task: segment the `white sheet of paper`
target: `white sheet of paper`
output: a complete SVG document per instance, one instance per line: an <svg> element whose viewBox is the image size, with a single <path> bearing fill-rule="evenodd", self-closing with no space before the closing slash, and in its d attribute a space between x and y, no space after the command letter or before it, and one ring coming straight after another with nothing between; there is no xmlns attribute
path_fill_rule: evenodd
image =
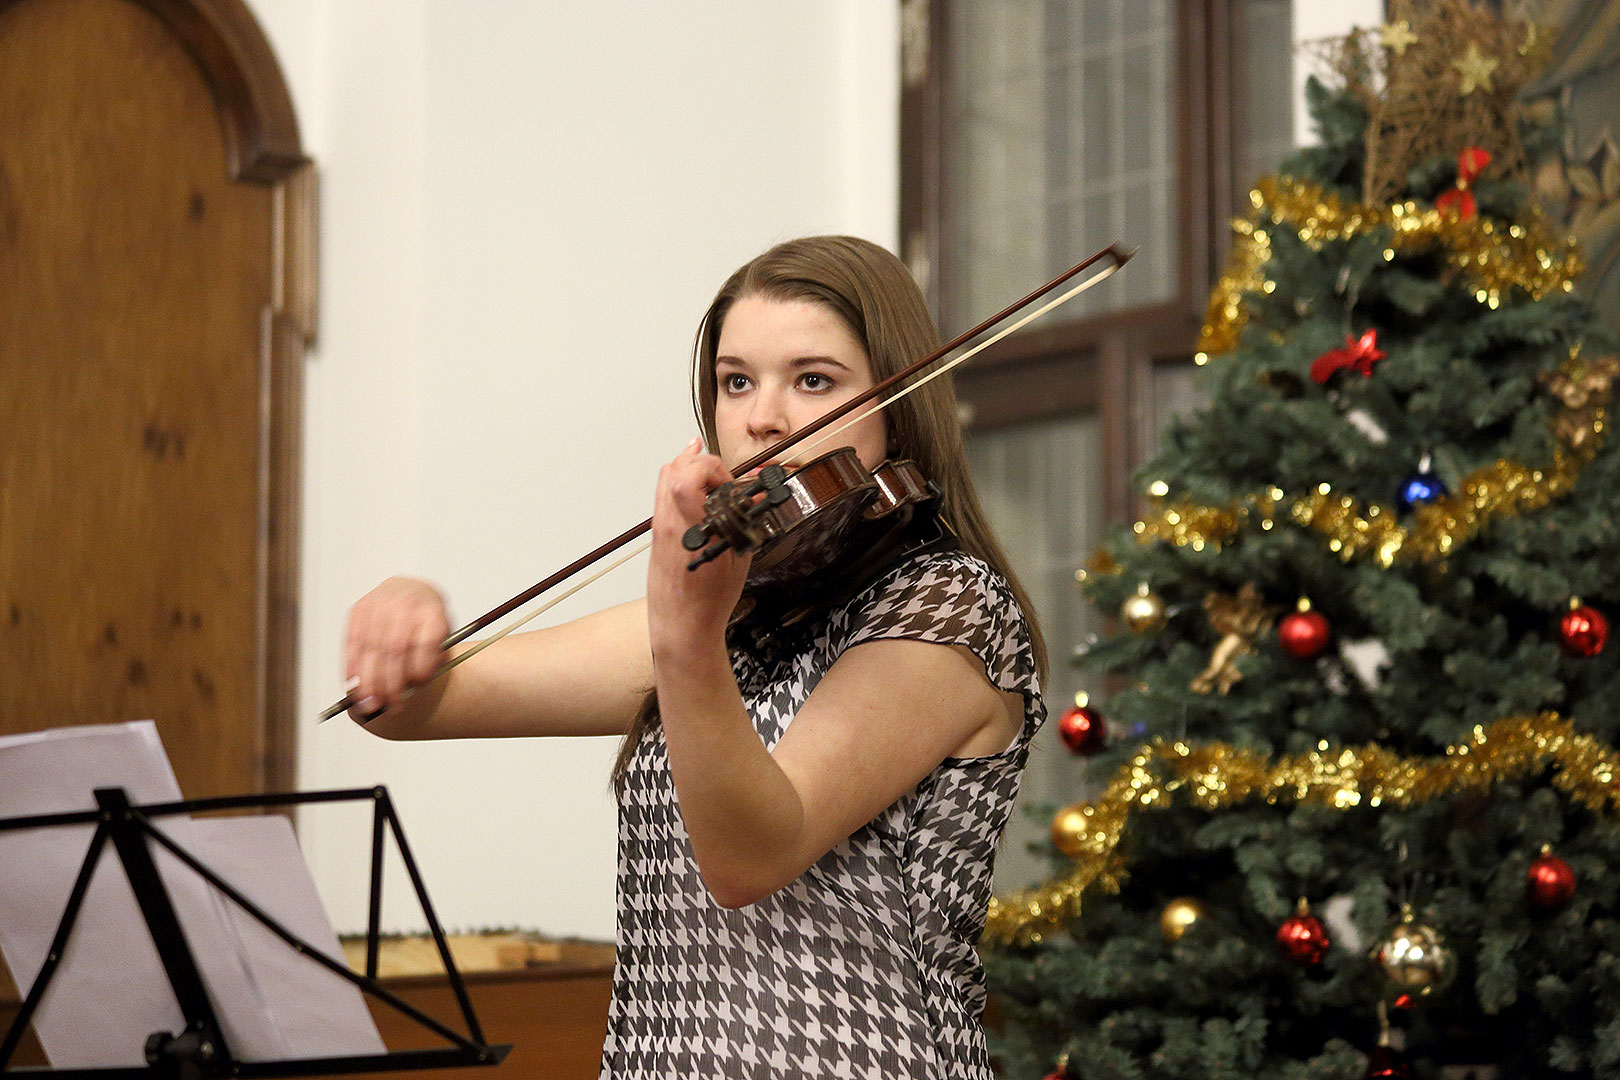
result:
<svg viewBox="0 0 1620 1080"><path fill-rule="evenodd" d="M277 1053L285 1059L386 1053L361 992L352 984L293 949L241 907L218 893L260 1005L269 1017L283 1049ZM178 844L291 933L341 965L347 966L338 938L329 921L288 820L278 816L182 821L171 819L155 823Z"/></svg>
<svg viewBox="0 0 1620 1080"><path fill-rule="evenodd" d="M52 1066L141 1065L145 1036L154 1031L178 1032L184 1022L118 862L108 851L97 868L63 961L33 1021ZM30 733L0 739L0 818L94 809L93 788L121 785L137 803L178 800L180 791L151 722ZM0 833L0 946L20 994L26 995L40 972L87 850L94 827L88 825ZM86 1023L79 1002L99 1002L104 1011L93 1023Z"/></svg>
<svg viewBox="0 0 1620 1080"><path fill-rule="evenodd" d="M381 1043L357 990L297 955L264 930L270 945L299 961L296 969L256 953L267 945L255 937L251 954L229 902L166 852L153 853L232 1055L246 1061L345 1053L381 1053ZM154 1031L179 1032L184 1019L111 843L94 874L63 959L33 1021L52 1067L143 1066L145 1038ZM134 804L179 800L181 794L151 721L64 729L0 738L0 818L91 809L97 787L123 786ZM40 971L92 836L92 825L0 832L0 947L21 994L26 994ZM286 820L242 818L192 821L176 817L158 819L158 827L249 897L274 897L267 909L299 923L288 928L325 949L332 934L289 830L273 861L258 862L255 846ZM324 1025L306 1014L304 994L321 1003ZM309 1033L308 1047L288 1043ZM347 1003L336 1002L338 989L351 996ZM215 862L232 862L231 875Z"/></svg>

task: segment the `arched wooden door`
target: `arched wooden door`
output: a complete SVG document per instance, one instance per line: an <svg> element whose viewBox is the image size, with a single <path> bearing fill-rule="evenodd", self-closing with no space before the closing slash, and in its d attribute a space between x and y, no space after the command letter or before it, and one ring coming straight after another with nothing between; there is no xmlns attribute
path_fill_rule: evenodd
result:
<svg viewBox="0 0 1620 1080"><path fill-rule="evenodd" d="M292 786L301 360L312 335L312 169L302 154L290 98L274 57L243 0L0 0L0 733L146 718L156 720L185 792L190 797Z"/></svg>

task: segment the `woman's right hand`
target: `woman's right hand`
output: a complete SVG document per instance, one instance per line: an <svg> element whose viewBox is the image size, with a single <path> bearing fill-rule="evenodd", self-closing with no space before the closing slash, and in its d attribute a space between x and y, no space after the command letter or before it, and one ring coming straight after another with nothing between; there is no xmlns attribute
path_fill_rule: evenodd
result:
<svg viewBox="0 0 1620 1080"><path fill-rule="evenodd" d="M345 676L355 703L349 714L357 720L369 720L402 700L409 690L429 680L447 656L441 646L450 631L446 602L438 590L426 582L405 577L391 577L361 598L350 611L344 645Z"/></svg>

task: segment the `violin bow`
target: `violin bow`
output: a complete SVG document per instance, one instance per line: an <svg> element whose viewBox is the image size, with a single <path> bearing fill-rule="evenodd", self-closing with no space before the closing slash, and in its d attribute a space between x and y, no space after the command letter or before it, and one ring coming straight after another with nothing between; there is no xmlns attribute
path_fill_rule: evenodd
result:
<svg viewBox="0 0 1620 1080"><path fill-rule="evenodd" d="M1110 244L974 327L964 331L934 351L893 374L740 464L735 471L739 476L809 439L875 398L885 394L1084 272L1096 267L1095 272L960 355L884 398L876 407L828 432L805 447L812 448L833 438L850 425L893 404L907 394L938 377L1117 272L1135 253ZM446 651L650 531L651 516L453 632L440 645ZM640 554L651 544L647 542L637 546L509 626L445 661L428 680L435 679ZM359 704L351 693L321 712L321 723Z"/></svg>

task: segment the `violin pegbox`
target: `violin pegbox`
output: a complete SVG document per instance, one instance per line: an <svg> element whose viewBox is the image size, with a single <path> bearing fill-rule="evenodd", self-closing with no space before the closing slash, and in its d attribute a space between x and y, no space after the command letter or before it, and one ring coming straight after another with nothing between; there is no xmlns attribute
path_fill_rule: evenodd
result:
<svg viewBox="0 0 1620 1080"><path fill-rule="evenodd" d="M754 550L776 534L765 514L793 497L784 467L774 464L765 467L751 479L731 481L719 486L706 497L704 521L690 527L683 536L683 545L687 550L700 552L689 564L688 569L693 570L732 548L740 553Z"/></svg>

